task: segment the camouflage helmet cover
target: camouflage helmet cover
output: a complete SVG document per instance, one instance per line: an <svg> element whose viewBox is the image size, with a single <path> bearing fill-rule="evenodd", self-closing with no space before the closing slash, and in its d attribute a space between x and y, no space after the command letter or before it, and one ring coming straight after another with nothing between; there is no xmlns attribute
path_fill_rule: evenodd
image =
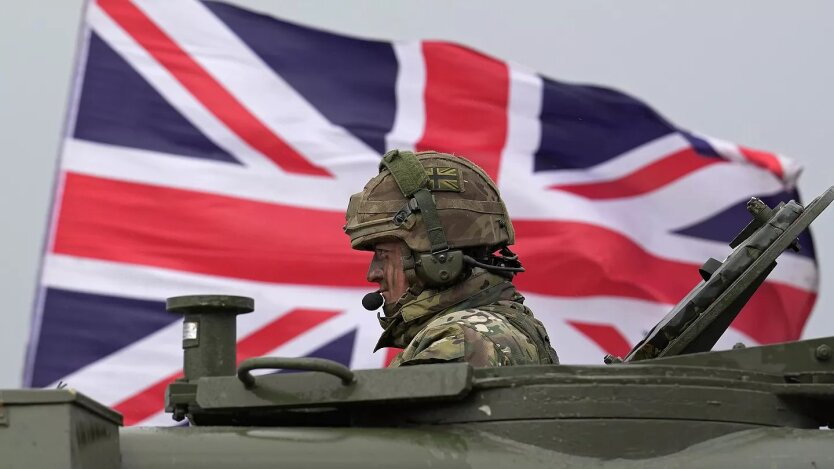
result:
<svg viewBox="0 0 834 469"><path fill-rule="evenodd" d="M431 151L414 154L426 173L425 184L431 190L439 220L451 250L479 246L496 249L514 243L514 231L505 206L494 183L480 167L462 157ZM431 248L423 218L419 211L396 220L398 214L408 207L409 200L388 168L382 165L379 173L366 184L363 191L352 196L348 207L344 229L350 238L352 248L362 250L372 250L375 243L387 238L401 239L414 252L430 252ZM392 149L384 158L392 156L393 152L405 154Z"/></svg>

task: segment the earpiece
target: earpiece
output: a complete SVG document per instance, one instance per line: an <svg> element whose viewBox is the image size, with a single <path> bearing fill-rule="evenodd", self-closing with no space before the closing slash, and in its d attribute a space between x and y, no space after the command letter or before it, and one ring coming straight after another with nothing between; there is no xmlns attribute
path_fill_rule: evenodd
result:
<svg viewBox="0 0 834 469"><path fill-rule="evenodd" d="M448 250L443 252L419 254L415 262L415 270L418 276L427 286L434 287L443 287L456 283L464 272L464 256L461 250Z"/></svg>

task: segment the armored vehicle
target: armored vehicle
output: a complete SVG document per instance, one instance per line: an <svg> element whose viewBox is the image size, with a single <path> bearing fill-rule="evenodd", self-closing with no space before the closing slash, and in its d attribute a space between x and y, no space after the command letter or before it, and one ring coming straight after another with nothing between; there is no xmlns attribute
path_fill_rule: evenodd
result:
<svg viewBox="0 0 834 469"><path fill-rule="evenodd" d="M72 390L0 390L0 466L7 468L190 468L321 467L502 467L834 467L834 434L827 429L834 421L834 337L723 351L710 350L774 266L777 256L787 249L798 249L795 239L834 198L833 187L804 207L793 201L771 208L754 198L747 206L754 218L731 244L733 250L724 261L710 259L699 269L703 280L625 357L605 356L605 366L556 365L474 369L465 363L437 364L379 370L352 370L329 360L267 357L235 361L235 316L254 311L252 299L226 296L188 296L168 299L168 310L183 315L184 378L168 385L165 405L176 421L188 421L188 426L165 428L120 428L121 415ZM277 370L301 370L297 373L273 373Z"/></svg>

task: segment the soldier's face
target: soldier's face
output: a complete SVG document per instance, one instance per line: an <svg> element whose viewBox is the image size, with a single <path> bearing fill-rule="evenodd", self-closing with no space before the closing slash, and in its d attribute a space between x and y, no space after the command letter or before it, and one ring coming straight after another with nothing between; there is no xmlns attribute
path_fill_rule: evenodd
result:
<svg viewBox="0 0 834 469"><path fill-rule="evenodd" d="M380 288L380 292L384 299L386 304L394 304L407 291L408 285L402 262L402 254L401 243L397 241L378 242L374 247L374 255L368 270L367 278L369 282L379 283Z"/></svg>

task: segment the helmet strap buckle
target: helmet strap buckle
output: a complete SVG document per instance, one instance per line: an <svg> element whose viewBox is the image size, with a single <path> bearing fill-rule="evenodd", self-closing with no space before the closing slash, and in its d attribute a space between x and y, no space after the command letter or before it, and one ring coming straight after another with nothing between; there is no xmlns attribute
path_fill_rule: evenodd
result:
<svg viewBox="0 0 834 469"><path fill-rule="evenodd" d="M412 198L409 198L403 207L396 213L392 219L392 221L397 227L401 226L406 223L406 222L413 213L419 212L419 208L416 199Z"/></svg>

